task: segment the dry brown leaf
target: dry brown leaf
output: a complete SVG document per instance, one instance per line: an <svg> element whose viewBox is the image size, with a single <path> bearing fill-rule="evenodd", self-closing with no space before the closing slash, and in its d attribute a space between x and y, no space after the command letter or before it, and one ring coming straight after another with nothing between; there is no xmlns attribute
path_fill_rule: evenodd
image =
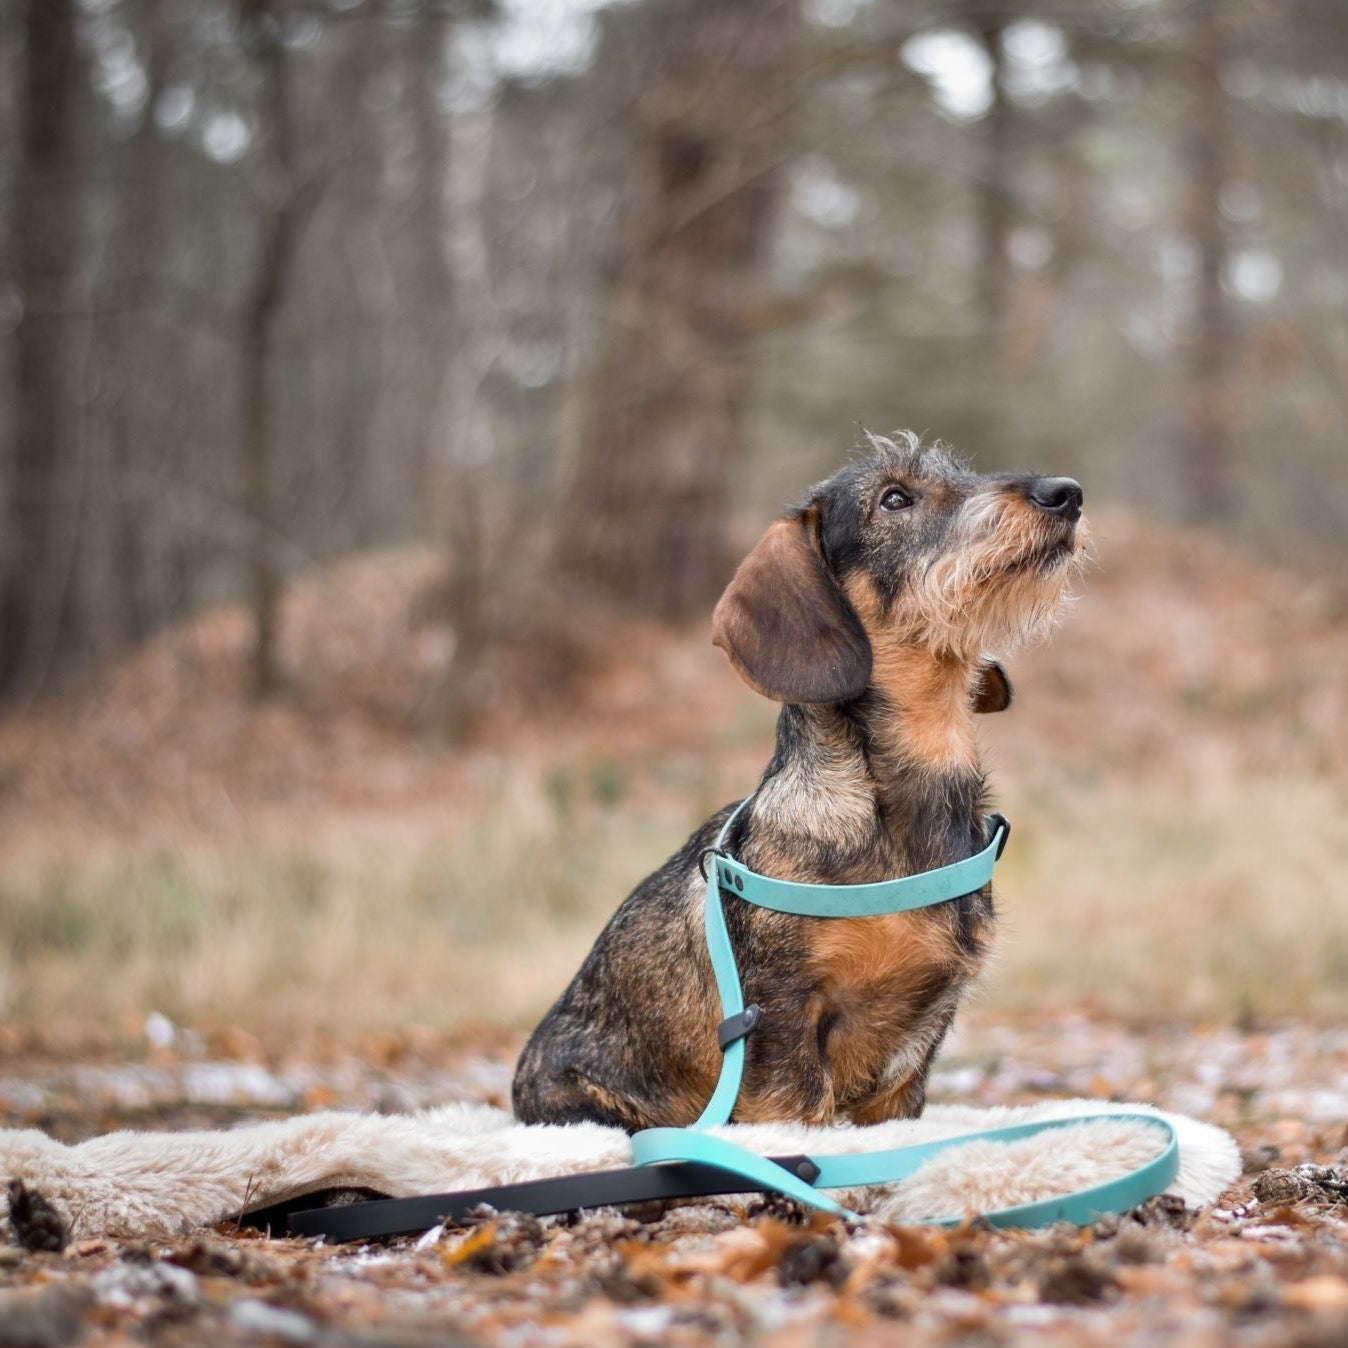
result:
<svg viewBox="0 0 1348 1348"><path fill-rule="evenodd" d="M933 1229L913 1226L893 1226L888 1228L896 1244L896 1261L905 1271L927 1266L947 1252L949 1245L947 1237Z"/></svg>
<svg viewBox="0 0 1348 1348"><path fill-rule="evenodd" d="M495 1243L497 1232L497 1223L485 1223L471 1231L455 1245L441 1249L441 1262L445 1268L457 1268L488 1249Z"/></svg>

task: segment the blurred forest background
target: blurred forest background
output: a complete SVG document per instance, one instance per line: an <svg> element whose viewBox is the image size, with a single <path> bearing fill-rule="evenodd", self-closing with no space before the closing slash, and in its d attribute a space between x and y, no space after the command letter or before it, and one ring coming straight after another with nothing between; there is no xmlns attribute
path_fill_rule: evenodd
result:
<svg viewBox="0 0 1348 1348"><path fill-rule="evenodd" d="M1080 476L1100 535L1100 568L1056 645L1011 666L1024 694L1012 715L988 725L995 788L1018 826L1005 877L1006 954L985 995L1006 1009L1068 1002L1127 1014L1242 1017L1348 1008L1348 5L1325 0L12 0L0 9L0 1008L9 1036L134 1035L146 1012L252 1032L525 1025L555 995L609 910L707 811L750 788L767 755L773 710L741 689L705 641L709 607L756 529L845 455L859 427L911 426L974 456L979 469L1038 469Z"/></svg>

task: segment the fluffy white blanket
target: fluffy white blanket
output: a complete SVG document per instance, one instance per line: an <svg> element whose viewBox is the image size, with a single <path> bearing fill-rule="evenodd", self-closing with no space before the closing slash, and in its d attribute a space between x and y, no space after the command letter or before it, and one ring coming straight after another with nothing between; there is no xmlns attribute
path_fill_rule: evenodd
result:
<svg viewBox="0 0 1348 1348"><path fill-rule="evenodd" d="M66 1146L35 1130L0 1130L0 1181L17 1178L38 1189L69 1220L75 1239L97 1235L136 1238L175 1236L318 1190L359 1186L398 1198L627 1165L631 1141L619 1130L592 1125L525 1126L502 1110L480 1105L455 1105L399 1116L323 1112L223 1131L176 1133L119 1132ZM848 1206L899 1222L1028 1202L1116 1177L1156 1155L1159 1134L1145 1125L1123 1120L1087 1124L1010 1143L977 1143L941 1154L903 1183L836 1195ZM1074 1099L1018 1108L929 1107L921 1118L867 1127L812 1128L793 1125L731 1125L715 1131L764 1154L847 1152L879 1150L1022 1122L1111 1112L1161 1112L1145 1107ZM1240 1171L1234 1140L1221 1129L1180 1115L1162 1114L1176 1129L1181 1151L1181 1173L1171 1191L1192 1205L1211 1204ZM9 1239L7 1218L0 1216L0 1234Z"/></svg>

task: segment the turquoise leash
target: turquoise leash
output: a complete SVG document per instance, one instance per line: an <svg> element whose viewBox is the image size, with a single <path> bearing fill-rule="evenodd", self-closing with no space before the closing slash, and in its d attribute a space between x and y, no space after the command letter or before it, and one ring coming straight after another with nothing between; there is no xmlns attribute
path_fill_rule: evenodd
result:
<svg viewBox="0 0 1348 1348"><path fill-rule="evenodd" d="M1087 1226L1106 1213L1123 1213L1170 1187L1179 1172L1178 1138L1168 1121L1143 1113L1108 1113L1003 1127L926 1143L874 1152L812 1156L793 1172L760 1155L705 1130L728 1122L741 1090L747 1039L764 1014L758 1005L746 1006L721 900L722 888L756 905L781 912L821 918L872 916L916 910L975 892L989 882L1009 836L1010 824L1000 815L988 816L988 844L973 857L930 871L877 883L856 885L813 885L779 880L756 873L725 852L725 843L747 799L728 816L710 853L714 859L708 875L704 919L705 937L724 1015L718 1033L724 1057L716 1088L698 1120L689 1128L653 1128L633 1135L633 1161L638 1167L670 1162L701 1162L780 1192L814 1208L846 1217L857 1216L819 1190L891 1183L907 1178L925 1162L950 1149L977 1141L1010 1142L1052 1130L1105 1121L1144 1122L1161 1134L1163 1145L1156 1157L1120 1177L1064 1195L979 1214L982 1219L998 1227L1033 1227L1060 1221ZM923 1224L953 1227L965 1220L965 1214L928 1219Z"/></svg>
<svg viewBox="0 0 1348 1348"><path fill-rule="evenodd" d="M717 1031L724 1056L720 1078L704 1113L691 1128L654 1128L633 1136L633 1167L517 1182L469 1191L370 1201L311 1211L291 1211L283 1204L252 1216L287 1224L292 1233L342 1240L360 1240L419 1232L438 1222L465 1220L485 1202L498 1210L552 1214L615 1204L676 1200L752 1190L784 1193L811 1207L850 1218L857 1216L821 1191L900 1182L938 1154L978 1141L1005 1143L1082 1124L1119 1120L1144 1123L1157 1129L1163 1144L1156 1157L1119 1178L1067 1194L977 1215L994 1226L1039 1226L1060 1220L1086 1226L1103 1214L1124 1212L1171 1186L1179 1171L1179 1150L1174 1129L1162 1118L1131 1112L1086 1115L1003 1127L910 1146L871 1152L767 1158L706 1130L729 1121L741 1088L746 1039L764 1015L757 1005L746 1006L722 906L721 889L767 908L818 917L869 916L917 909L974 892L989 881L1010 830L1001 815L988 818L988 844L974 857L930 872L867 886L816 886L791 884L755 874L723 850L744 802L729 816L718 837L708 881L704 923L708 948L725 1017ZM928 1219L924 1224L953 1227L969 1219L966 1213Z"/></svg>

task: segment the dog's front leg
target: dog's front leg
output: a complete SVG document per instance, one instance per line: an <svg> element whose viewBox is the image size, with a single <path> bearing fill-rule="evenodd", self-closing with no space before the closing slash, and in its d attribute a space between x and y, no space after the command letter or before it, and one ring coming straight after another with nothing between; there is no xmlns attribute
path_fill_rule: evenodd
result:
<svg viewBox="0 0 1348 1348"><path fill-rule="evenodd" d="M881 1123L893 1119L918 1117L924 1108L927 1077L927 1069L925 1064L889 1084L864 1104L854 1107L849 1111L852 1122L859 1126Z"/></svg>
<svg viewBox="0 0 1348 1348"><path fill-rule="evenodd" d="M792 999L778 996L765 1004L764 1018L748 1041L743 1087L732 1118L738 1122L764 1122L790 1119L811 1124L829 1124L836 1114L833 1074L826 1051L833 1015L816 995Z"/></svg>
<svg viewBox="0 0 1348 1348"><path fill-rule="evenodd" d="M856 1125L869 1125L899 1118L916 1118L925 1108L928 1074L953 1018L954 1008L952 1004L935 1022L934 1030L916 1036L908 1053L891 1066L892 1074L878 1084L869 1096L849 1105L845 1111Z"/></svg>

